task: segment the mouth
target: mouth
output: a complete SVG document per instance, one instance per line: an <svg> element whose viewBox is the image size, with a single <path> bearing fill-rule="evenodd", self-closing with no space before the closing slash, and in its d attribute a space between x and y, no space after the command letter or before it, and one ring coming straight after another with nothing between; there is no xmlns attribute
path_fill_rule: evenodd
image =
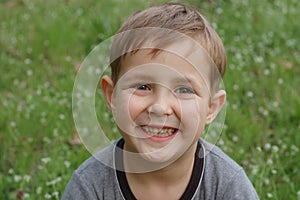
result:
<svg viewBox="0 0 300 200"><path fill-rule="evenodd" d="M179 129L167 127L158 128L147 126L143 126L141 127L142 129L148 136L153 137L168 137L174 135L177 131Z"/></svg>

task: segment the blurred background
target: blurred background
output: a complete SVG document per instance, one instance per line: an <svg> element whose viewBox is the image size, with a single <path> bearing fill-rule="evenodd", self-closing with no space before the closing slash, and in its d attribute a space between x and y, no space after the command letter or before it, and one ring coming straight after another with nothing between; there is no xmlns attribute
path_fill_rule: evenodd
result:
<svg viewBox="0 0 300 200"><path fill-rule="evenodd" d="M166 1L160 0L113 0L109 1L49 0L0 0L0 199L60 199L66 185L73 172L90 154L81 143L77 135L72 115L72 92L76 73L84 59L97 44L114 35L124 20L133 12ZM213 25L224 42L228 58L228 64L224 82L228 97L228 103L225 127L217 145L245 168L261 199L300 199L300 158L299 154L300 140L300 26L300 2L296 0L182 0L181 2L197 7ZM99 111L98 118L104 122L110 138L117 137L117 131L113 126L109 115L102 116L103 102L97 101L96 106Z"/></svg>

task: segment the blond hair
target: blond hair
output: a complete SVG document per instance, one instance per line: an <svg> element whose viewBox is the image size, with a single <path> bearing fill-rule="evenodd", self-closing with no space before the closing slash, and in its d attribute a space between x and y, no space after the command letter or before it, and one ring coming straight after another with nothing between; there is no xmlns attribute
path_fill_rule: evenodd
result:
<svg viewBox="0 0 300 200"><path fill-rule="evenodd" d="M117 33L124 33L127 31L145 28L161 28L169 31L161 33L150 31L136 32L129 32L118 38L113 43L111 50L111 56L110 60L112 72L112 79L115 84L117 82L122 60L122 59L130 51L134 53L138 51L138 48L142 46L148 38L155 38L157 42L157 46L153 49L152 53L156 53L161 50L162 47L176 41L179 37L172 34L172 31L176 31L195 39L206 51L216 66L221 77L224 75L226 68L226 62L227 62L225 50L221 39L208 21L195 9L184 5L180 3L166 3L161 5L151 7L145 10L134 13L125 21Z"/></svg>

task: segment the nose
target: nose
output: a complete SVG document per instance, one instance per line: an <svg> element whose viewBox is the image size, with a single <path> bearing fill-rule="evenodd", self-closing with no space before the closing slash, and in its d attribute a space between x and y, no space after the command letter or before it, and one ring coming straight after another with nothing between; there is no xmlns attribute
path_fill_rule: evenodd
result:
<svg viewBox="0 0 300 200"><path fill-rule="evenodd" d="M162 116L167 116L172 114L173 112L173 108L174 102L173 104L174 99L173 98L170 91L166 91L162 92L157 92L157 94L154 94L153 99L150 106L149 105L148 110L149 114L153 115Z"/></svg>

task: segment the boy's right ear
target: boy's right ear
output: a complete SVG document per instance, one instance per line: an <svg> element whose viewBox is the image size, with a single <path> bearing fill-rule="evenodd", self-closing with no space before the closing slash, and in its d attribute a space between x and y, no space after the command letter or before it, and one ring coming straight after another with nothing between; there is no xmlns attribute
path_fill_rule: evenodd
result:
<svg viewBox="0 0 300 200"><path fill-rule="evenodd" d="M112 80L109 76L105 75L104 75L101 80L101 87L103 94L105 98L106 104L109 109L112 110L113 104L113 93L114 85Z"/></svg>

